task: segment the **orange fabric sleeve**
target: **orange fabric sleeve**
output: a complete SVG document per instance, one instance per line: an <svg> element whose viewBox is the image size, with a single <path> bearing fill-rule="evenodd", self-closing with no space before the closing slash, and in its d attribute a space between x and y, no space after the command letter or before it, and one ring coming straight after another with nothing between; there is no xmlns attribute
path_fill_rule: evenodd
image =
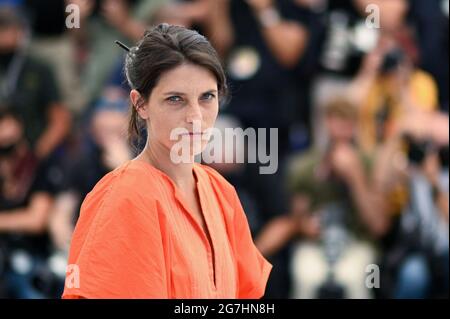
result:
<svg viewBox="0 0 450 319"><path fill-rule="evenodd" d="M72 241L73 249L77 256L72 256L73 260L68 260L79 267L79 288L67 288L67 284L62 298L168 298L167 279L161 231L159 225L159 220L155 202L136 194L135 185L115 185L101 196L97 194L89 194L82 206L79 223L80 233L87 233L82 240L77 240L76 235ZM83 217L89 224L83 223ZM96 215L93 219L92 214Z"/></svg>
<svg viewBox="0 0 450 319"><path fill-rule="evenodd" d="M235 191L234 210L234 224L236 243L236 253L238 276L238 299L257 299L263 297L272 266L262 255L257 248L254 243L251 235L247 218L236 192Z"/></svg>

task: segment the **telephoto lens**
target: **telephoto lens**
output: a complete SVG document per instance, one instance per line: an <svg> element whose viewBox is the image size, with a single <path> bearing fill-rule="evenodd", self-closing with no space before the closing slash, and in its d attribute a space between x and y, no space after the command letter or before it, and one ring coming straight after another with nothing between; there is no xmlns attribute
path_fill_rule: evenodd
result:
<svg viewBox="0 0 450 319"><path fill-rule="evenodd" d="M345 299L345 289L340 284L335 281L334 268L336 264L346 247L347 246L348 236L345 223L345 205L338 203L333 203L328 205L321 211L322 241L324 252L328 265L328 270L327 279L318 290L318 298L323 299Z"/></svg>

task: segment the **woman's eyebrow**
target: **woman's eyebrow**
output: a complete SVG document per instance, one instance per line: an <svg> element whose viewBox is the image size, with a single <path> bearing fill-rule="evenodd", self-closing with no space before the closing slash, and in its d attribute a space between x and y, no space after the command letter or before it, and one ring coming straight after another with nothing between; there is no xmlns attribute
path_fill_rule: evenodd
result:
<svg viewBox="0 0 450 319"><path fill-rule="evenodd" d="M186 95L185 93L181 92L174 91L170 91L170 92L163 93L163 95Z"/></svg>
<svg viewBox="0 0 450 319"><path fill-rule="evenodd" d="M175 91L172 91L168 92L162 94L164 95L186 95L186 93ZM209 89L211 90L207 90L201 94L210 93L216 93L219 91L216 89Z"/></svg>
<svg viewBox="0 0 450 319"><path fill-rule="evenodd" d="M203 94L208 93L215 93L219 92L215 89L210 89L212 90L208 90L203 93Z"/></svg>

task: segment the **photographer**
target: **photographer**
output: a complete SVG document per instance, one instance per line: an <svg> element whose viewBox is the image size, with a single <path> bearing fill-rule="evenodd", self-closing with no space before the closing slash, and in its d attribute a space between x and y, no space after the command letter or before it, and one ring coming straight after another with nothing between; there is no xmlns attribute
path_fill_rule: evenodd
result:
<svg viewBox="0 0 450 319"><path fill-rule="evenodd" d="M359 72L348 89L348 93L353 102L360 107L359 129L360 131L359 142L366 152L374 152L378 145L389 139L401 118L415 110L422 110L428 113L438 108L438 95L436 83L430 75L416 66L419 58L412 35L406 30L395 35L383 34L379 39L375 50L366 55Z"/></svg>
<svg viewBox="0 0 450 319"><path fill-rule="evenodd" d="M5 272L0 274L0 286L4 285L7 298L40 298L52 296L56 296L52 272L46 261L50 251L47 229L48 214L52 204L57 184L51 171L43 162L39 163L25 138L23 122L19 115L8 108L1 108L0 115L0 245L5 256L6 265L0 265Z"/></svg>
<svg viewBox="0 0 450 319"><path fill-rule="evenodd" d="M390 223L385 213L383 200L375 190L370 178L370 159L362 153L354 143L356 124L356 108L344 99L340 98L330 102L325 108L325 117L328 145L327 150L323 152L315 149L292 159L288 183L292 196L290 214L274 219L263 231L256 243L264 254L269 255L274 253L292 239L300 237L300 241L295 245L291 267L294 279L292 296L296 298L312 298L336 296L350 298L370 298L372 293L364 286L365 274L365 267L375 260L375 239L384 235ZM339 294L330 288L339 287Z"/></svg>
<svg viewBox="0 0 450 319"><path fill-rule="evenodd" d="M71 115L62 101L57 83L50 68L39 60L34 58L30 54L28 47L29 36L27 27L24 18L18 10L12 7L0 5L0 99L13 105L16 111L21 114L24 122L24 133L36 157L42 161L56 156L57 151L63 143L70 129L71 123Z"/></svg>
<svg viewBox="0 0 450 319"><path fill-rule="evenodd" d="M327 104L328 99L340 94L359 77L361 68L365 65L365 57L376 49L378 39L384 35L391 36L408 28L407 14L410 8L410 1L402 0L385 1L381 0L336 0L330 1L308 0L308 2L322 2L323 19L322 46L317 53L319 69L312 85L312 110L314 134L314 142L317 147L324 147L326 139L323 122L324 111L320 107ZM356 96L363 89L359 83L355 86ZM364 100L352 101L358 108ZM379 20L379 25L373 24Z"/></svg>
<svg viewBox="0 0 450 319"><path fill-rule="evenodd" d="M137 41L144 33L146 26L150 24L150 19L154 11L163 0L156 1L132 0L65 0L67 5L71 4L78 6L80 14L79 28L71 28L70 33L76 46L81 87L79 94L82 94L86 104L82 110L86 110L94 104L96 99L100 97L103 87L107 82L115 66L122 57L122 53L118 47L114 46L114 41L119 40L125 43L131 43Z"/></svg>
<svg viewBox="0 0 450 319"><path fill-rule="evenodd" d="M448 296L448 213L449 209L448 176L448 115L435 112L430 113L418 110L413 110L402 118L392 135L379 149L375 166L375 185L388 201L388 213L392 216L393 225L383 242L384 255L382 261L384 270L382 274L384 285L380 295L391 298L420 298Z"/></svg>

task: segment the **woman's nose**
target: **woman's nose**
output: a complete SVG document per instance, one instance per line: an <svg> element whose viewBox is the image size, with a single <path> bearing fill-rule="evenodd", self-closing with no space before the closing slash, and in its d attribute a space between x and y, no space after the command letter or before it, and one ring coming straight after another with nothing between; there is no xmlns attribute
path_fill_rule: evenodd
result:
<svg viewBox="0 0 450 319"><path fill-rule="evenodd" d="M202 113L200 107L201 106L197 103L193 103L187 108L186 121L189 123L193 123L197 121L201 122L202 120Z"/></svg>

